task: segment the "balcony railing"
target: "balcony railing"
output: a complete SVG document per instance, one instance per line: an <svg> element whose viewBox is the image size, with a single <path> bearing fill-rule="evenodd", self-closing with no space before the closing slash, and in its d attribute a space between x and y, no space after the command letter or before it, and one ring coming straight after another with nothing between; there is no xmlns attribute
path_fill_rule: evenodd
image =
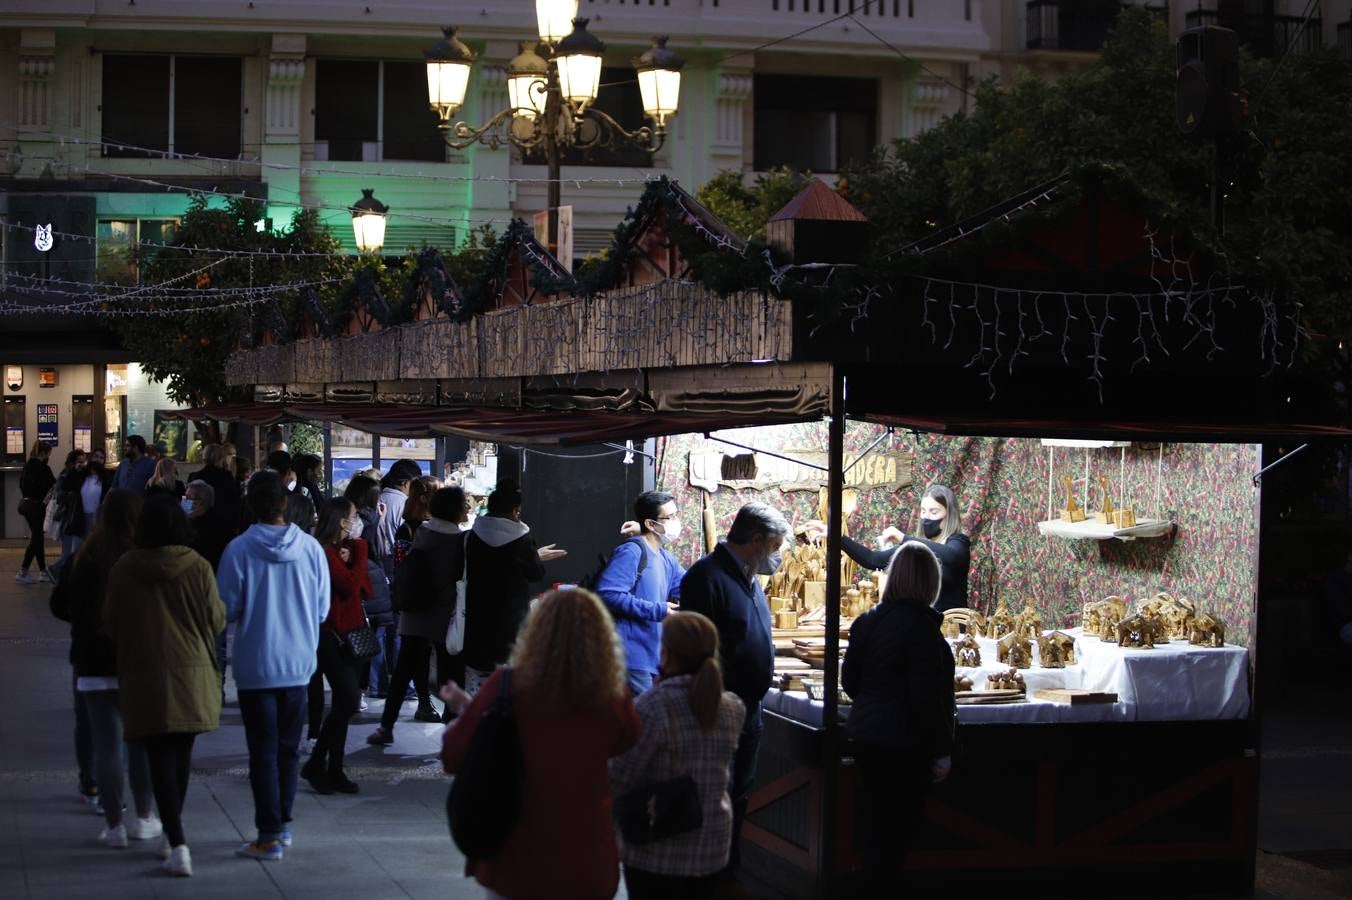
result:
<svg viewBox="0 0 1352 900"><path fill-rule="evenodd" d="M1272 14L1223 14L1215 10L1192 10L1185 15L1186 27L1219 26L1235 30L1244 44L1256 55L1269 57L1282 55L1290 45L1292 53L1301 54L1315 51L1322 46L1322 18L1313 16L1306 22L1304 17Z"/></svg>
<svg viewBox="0 0 1352 900"><path fill-rule="evenodd" d="M1167 22L1168 10L1167 3L1120 2L1120 0L1029 0L1026 7L1027 19L1027 48L1081 51L1095 51L1100 50L1119 13L1126 7L1141 7L1158 20Z"/></svg>

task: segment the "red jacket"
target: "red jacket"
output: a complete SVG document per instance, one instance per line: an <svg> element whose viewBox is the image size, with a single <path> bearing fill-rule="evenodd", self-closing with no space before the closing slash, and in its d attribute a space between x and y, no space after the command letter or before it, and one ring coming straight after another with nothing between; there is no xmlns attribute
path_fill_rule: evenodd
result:
<svg viewBox="0 0 1352 900"><path fill-rule="evenodd" d="M367 571L368 547L366 540L354 539L337 546L327 545L323 547L329 563L332 600L329 613L323 624L340 634L365 626L367 622L362 602L372 591ZM348 563L341 560L340 549L345 546L351 551Z"/></svg>
<svg viewBox="0 0 1352 900"><path fill-rule="evenodd" d="M467 870L485 887L512 900L553 900L566 895L571 900L612 899L618 887L619 864L606 760L630 749L638 740L639 720L630 695L594 709L568 714L533 698L528 688L520 690L513 679L513 703L526 769L524 813L504 848L492 860L469 860ZM470 705L444 734L442 760L447 773L456 773L482 716L498 696L501 682L500 669L481 688Z"/></svg>

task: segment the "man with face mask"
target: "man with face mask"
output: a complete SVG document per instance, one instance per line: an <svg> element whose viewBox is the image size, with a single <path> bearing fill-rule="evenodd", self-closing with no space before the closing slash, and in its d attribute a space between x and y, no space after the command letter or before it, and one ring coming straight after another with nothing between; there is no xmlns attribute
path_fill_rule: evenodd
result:
<svg viewBox="0 0 1352 900"><path fill-rule="evenodd" d="M682 524L672 495L655 490L639 494L634 507L634 516L640 527L639 535L628 540L615 549L596 583L595 590L612 614L625 650L629 684L635 696L649 689L659 668L661 625L669 610L668 602L680 600L680 585L686 571L665 547L679 537Z"/></svg>
<svg viewBox="0 0 1352 900"><path fill-rule="evenodd" d="M746 503L737 513L726 539L691 567L681 583L681 610L702 613L717 625L725 689L737 695L746 706L746 717L733 761L729 789L733 804L733 829L728 877L740 862L739 837L755 775L757 753L762 729L761 703L773 676L774 650L771 635L771 612L757 575L774 574L782 560L780 551L792 528L779 512L763 503Z"/></svg>

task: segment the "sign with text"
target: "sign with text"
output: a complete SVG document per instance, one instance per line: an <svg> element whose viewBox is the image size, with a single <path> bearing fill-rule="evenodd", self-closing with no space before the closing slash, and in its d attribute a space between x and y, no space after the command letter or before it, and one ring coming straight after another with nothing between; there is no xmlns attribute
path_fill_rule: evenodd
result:
<svg viewBox="0 0 1352 900"><path fill-rule="evenodd" d="M37 439L46 445L54 447L59 443L58 428L58 405L54 403L45 403L36 405L37 417Z"/></svg>
<svg viewBox="0 0 1352 900"><path fill-rule="evenodd" d="M768 490L775 487L782 491L817 490L826 484L827 452L818 450L784 450L781 455L792 459L784 459L761 453L754 454L754 477L728 478L724 475L725 454L717 451L692 451L689 455L689 484L715 492L720 485L736 489ZM845 473L845 488L895 490L912 484L913 453L889 449L879 449L868 453ZM746 463L732 468L747 472ZM742 461L747 454L731 457Z"/></svg>

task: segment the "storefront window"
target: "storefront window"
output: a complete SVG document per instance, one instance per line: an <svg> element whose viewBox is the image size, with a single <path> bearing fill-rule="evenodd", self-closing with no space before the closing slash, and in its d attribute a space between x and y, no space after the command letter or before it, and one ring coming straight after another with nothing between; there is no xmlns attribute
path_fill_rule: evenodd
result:
<svg viewBox="0 0 1352 900"><path fill-rule="evenodd" d="M388 471L389 465L397 459L410 459L416 461L424 475L431 475L436 453L436 441L432 438L397 438L381 437L380 442L380 455L383 471Z"/></svg>
<svg viewBox="0 0 1352 900"><path fill-rule="evenodd" d="M172 242L177 224L177 219L104 219L97 222L95 281L130 285L140 283L140 274L145 264L158 250L156 245Z"/></svg>
<svg viewBox="0 0 1352 900"><path fill-rule="evenodd" d="M346 489L353 476L361 471L372 467L374 439L370 434L359 430L335 425L332 430L332 439L331 452L333 475L332 493L336 496L341 495Z"/></svg>

